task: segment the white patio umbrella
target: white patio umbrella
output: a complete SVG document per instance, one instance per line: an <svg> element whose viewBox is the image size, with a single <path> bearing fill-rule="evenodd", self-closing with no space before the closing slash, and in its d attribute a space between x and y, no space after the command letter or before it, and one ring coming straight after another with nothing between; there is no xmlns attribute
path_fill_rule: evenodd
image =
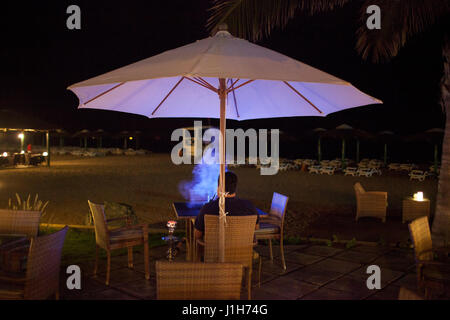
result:
<svg viewBox="0 0 450 320"><path fill-rule="evenodd" d="M220 165L219 192L220 196L219 261L224 262L224 233L225 199L224 181L225 165L225 138L226 118L240 120L281 117L308 116L322 116L349 108L382 102L360 91L349 83L284 55L233 36L222 26L214 36L174 49L73 85L69 87L79 98L79 108L90 108L119 111L138 114L153 118L220 118L220 129L222 136L219 141Z"/></svg>

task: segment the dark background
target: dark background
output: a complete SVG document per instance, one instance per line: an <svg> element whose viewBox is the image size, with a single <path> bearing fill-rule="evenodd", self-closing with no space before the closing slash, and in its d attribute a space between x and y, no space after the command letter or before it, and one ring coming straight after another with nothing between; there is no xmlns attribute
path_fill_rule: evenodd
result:
<svg viewBox="0 0 450 320"><path fill-rule="evenodd" d="M1 77L0 82L0 108L15 111L25 118L41 119L56 128L63 128L72 132L87 128L95 130L100 128L110 132L141 130L149 137L141 143L146 147L157 150L170 149L169 137L173 128L192 124L192 119L152 119L123 113L91 110L77 110L78 101L75 95L66 89L69 85L208 36L205 26L210 0L140 1L131 0L119 3L99 0L75 1L35 1L31 3L3 1L1 8L0 30L2 45L0 56ZM383 105L362 107L330 115L325 118L290 118L239 122L227 121L230 127L279 128L284 132L286 140L298 141L304 139L304 132L315 127L333 128L343 123L373 132L391 130L399 134L418 132L435 127L443 127L445 122L439 103L440 81L443 72L441 46L443 32L449 26L441 24L410 40L397 57L388 63L378 64L362 61L354 49L355 36L361 3L354 2L341 9L315 16L299 15L284 31L276 30L269 39L264 40L260 44L297 59L350 82L364 92L385 101ZM422 155L424 160L432 157L432 146L423 143L410 146L403 144L392 157L408 158ZM66 8L72 4L80 5L82 13L82 30L68 30L66 26ZM315 144L311 141L301 152L291 144L281 145L283 155L300 157L315 153ZM382 145L367 143L361 146L362 154L380 157ZM325 142L325 157L335 157L340 149L338 142ZM204 122L216 124L217 120L207 120Z"/></svg>

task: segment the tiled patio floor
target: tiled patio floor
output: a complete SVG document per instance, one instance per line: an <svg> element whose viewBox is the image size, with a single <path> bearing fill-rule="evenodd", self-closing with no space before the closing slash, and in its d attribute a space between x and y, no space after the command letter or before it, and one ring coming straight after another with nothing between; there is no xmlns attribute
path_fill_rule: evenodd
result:
<svg viewBox="0 0 450 320"><path fill-rule="evenodd" d="M252 300L287 300L304 299L308 300L377 299L389 300L397 299L400 286L416 291L416 280L413 254L412 250L382 247L358 246L350 249L312 245L293 245L285 247L287 266L287 270L283 271L280 265L278 246L274 246L274 263L269 262L267 246L259 246L255 248L263 257L263 262L261 280L261 288L257 286L257 271L253 272L254 278L252 292ZM112 258L110 287L104 284L106 266L104 261L100 262L98 278L92 277L93 261L88 261L79 265L82 271L82 290L67 290L65 281L61 281L61 299L97 300L156 299L155 260L164 259L166 247L151 248L151 279L147 281L144 277L143 255L136 252L134 256L135 266L133 270L127 268L127 256L120 256ZM373 264L380 266L381 270L381 282L382 288L378 290L369 290L366 285L366 281L369 275L365 273L367 266ZM175 259L179 261L185 261L183 252ZM242 298L246 299L246 295L243 290ZM64 273L60 279L67 279ZM448 293L444 298L450 297Z"/></svg>

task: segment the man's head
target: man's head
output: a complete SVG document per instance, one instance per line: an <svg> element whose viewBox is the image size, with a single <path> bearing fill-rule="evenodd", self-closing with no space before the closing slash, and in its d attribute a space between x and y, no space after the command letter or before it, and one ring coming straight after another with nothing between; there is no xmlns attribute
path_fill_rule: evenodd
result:
<svg viewBox="0 0 450 320"><path fill-rule="evenodd" d="M232 195L236 193L237 184L238 180L237 175L230 171L227 171L225 174L225 192L226 192L230 195Z"/></svg>

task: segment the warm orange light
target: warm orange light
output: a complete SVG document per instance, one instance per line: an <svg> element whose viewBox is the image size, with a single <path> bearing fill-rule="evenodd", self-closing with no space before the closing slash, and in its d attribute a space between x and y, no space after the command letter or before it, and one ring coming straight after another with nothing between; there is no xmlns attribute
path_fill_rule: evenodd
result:
<svg viewBox="0 0 450 320"><path fill-rule="evenodd" d="M133 137L129 137L129 140L133 140Z"/></svg>

